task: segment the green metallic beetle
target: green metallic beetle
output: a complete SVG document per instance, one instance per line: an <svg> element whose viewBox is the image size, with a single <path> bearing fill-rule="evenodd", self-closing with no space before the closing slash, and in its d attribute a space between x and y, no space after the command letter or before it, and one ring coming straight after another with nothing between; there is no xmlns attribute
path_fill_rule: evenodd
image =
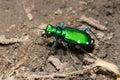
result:
<svg viewBox="0 0 120 80"><path fill-rule="evenodd" d="M49 34L48 33L55 37L56 39L56 40L53 44L51 48L51 49L55 49L55 47L57 46L57 42L60 38L62 40L63 46L67 47L69 43L70 44L81 46L85 46L84 47L93 45L94 43L94 41L91 37L86 31L88 29L86 26L85 28L81 30L69 27L63 25L65 24L63 22L61 26L57 24L56 23L56 27L51 25L52 24L48 24L46 28L44 29L45 31L45 33Z"/></svg>

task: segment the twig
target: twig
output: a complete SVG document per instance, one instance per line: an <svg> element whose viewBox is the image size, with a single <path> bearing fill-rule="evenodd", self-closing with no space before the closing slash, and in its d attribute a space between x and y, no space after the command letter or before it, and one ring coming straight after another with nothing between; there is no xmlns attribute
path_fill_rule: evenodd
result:
<svg viewBox="0 0 120 80"><path fill-rule="evenodd" d="M20 67L20 66L24 64L24 62L28 59L28 55L24 55L17 63L18 64L16 64L14 69L16 69Z"/></svg>
<svg viewBox="0 0 120 80"><path fill-rule="evenodd" d="M1 77L1 78L5 78L5 80L9 80L9 78L13 78L15 77L11 75L14 75L16 69L17 69L22 65L23 65L26 60L28 59L29 53L29 52L26 53L22 50L21 49L22 53L26 54L15 64L15 65L2 76ZM28 49L27 48L27 50L28 50Z"/></svg>
<svg viewBox="0 0 120 80"><path fill-rule="evenodd" d="M100 24L100 22L92 18L89 18L83 15L83 17L82 15L80 19L84 22L88 23L88 24L97 28L98 29L103 30L107 30L107 29L104 25Z"/></svg>
<svg viewBox="0 0 120 80"><path fill-rule="evenodd" d="M24 42L29 40L29 36L21 37L22 38L17 38L5 39L7 38L3 35L0 35L0 44L10 44L20 42Z"/></svg>
<svg viewBox="0 0 120 80"><path fill-rule="evenodd" d="M34 78L42 78L43 79L50 78L54 79L52 78L60 78L71 77L75 77L75 75L83 74L87 72L93 68L92 66L91 68L87 69L80 70L67 73L52 73L49 75L43 75L31 73L27 72L20 74L16 75L17 77L21 77Z"/></svg>

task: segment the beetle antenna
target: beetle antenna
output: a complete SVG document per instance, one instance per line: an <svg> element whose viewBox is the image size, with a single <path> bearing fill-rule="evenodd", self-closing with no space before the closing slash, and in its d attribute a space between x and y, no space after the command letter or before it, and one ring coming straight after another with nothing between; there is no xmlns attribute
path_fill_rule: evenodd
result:
<svg viewBox="0 0 120 80"><path fill-rule="evenodd" d="M36 27L32 27L29 29L35 29L46 30L41 28Z"/></svg>
<svg viewBox="0 0 120 80"><path fill-rule="evenodd" d="M90 28L88 28L89 30L98 41L100 41L100 40L94 33Z"/></svg>
<svg viewBox="0 0 120 80"><path fill-rule="evenodd" d="M64 26L64 22L63 23L62 21L61 26L64 30L65 24Z"/></svg>

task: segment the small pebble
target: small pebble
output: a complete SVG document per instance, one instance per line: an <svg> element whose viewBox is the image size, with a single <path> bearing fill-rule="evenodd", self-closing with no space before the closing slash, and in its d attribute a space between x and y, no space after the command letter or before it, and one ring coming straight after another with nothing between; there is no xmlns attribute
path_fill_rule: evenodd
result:
<svg viewBox="0 0 120 80"><path fill-rule="evenodd" d="M38 26L38 27L42 29L45 29L47 25L48 24L42 23Z"/></svg>
<svg viewBox="0 0 120 80"><path fill-rule="evenodd" d="M27 16L30 21L33 20L33 17L31 13L28 13Z"/></svg>
<svg viewBox="0 0 120 80"><path fill-rule="evenodd" d="M54 65L54 66L58 71L61 70L62 66L62 65L61 61L57 58L53 56L50 56L48 59L48 61Z"/></svg>
<svg viewBox="0 0 120 80"><path fill-rule="evenodd" d="M98 32L97 35L98 38L101 39L105 36L104 33L100 32Z"/></svg>
<svg viewBox="0 0 120 80"><path fill-rule="evenodd" d="M113 35L112 31L111 33L107 35L106 39L111 40L113 36Z"/></svg>
<svg viewBox="0 0 120 80"><path fill-rule="evenodd" d="M17 25L14 24L10 25L8 29L5 31L10 32L10 29L17 27L15 26Z"/></svg>
<svg viewBox="0 0 120 80"><path fill-rule="evenodd" d="M57 15L62 14L63 13L61 9L59 8L58 7L57 11L53 12Z"/></svg>
<svg viewBox="0 0 120 80"><path fill-rule="evenodd" d="M67 10L68 12L73 10L73 7L69 7Z"/></svg>
<svg viewBox="0 0 120 80"><path fill-rule="evenodd" d="M91 76L89 76L93 79L91 80L96 80L96 74L93 72L91 72Z"/></svg>

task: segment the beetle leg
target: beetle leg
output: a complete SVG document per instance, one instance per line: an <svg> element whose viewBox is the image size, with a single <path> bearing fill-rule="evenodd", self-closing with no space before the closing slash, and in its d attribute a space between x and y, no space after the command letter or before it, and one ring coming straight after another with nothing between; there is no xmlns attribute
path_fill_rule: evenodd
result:
<svg viewBox="0 0 120 80"><path fill-rule="evenodd" d="M50 50L50 51L45 58L45 60L40 67L40 71L43 71L45 69L47 60L48 59L51 54L52 56L52 50Z"/></svg>
<svg viewBox="0 0 120 80"><path fill-rule="evenodd" d="M57 45L57 41L55 41L52 46L51 49L52 50L54 50L55 49Z"/></svg>
<svg viewBox="0 0 120 80"><path fill-rule="evenodd" d="M76 66L75 67L75 62L71 53L68 47L67 48L67 53L70 57L72 66L76 69L74 70L78 70Z"/></svg>
<svg viewBox="0 0 120 80"><path fill-rule="evenodd" d="M88 28L89 27L85 27L81 30L83 31L87 32L86 31Z"/></svg>
<svg viewBox="0 0 120 80"><path fill-rule="evenodd" d="M68 48L68 44L66 42L62 41L63 46L67 48Z"/></svg>
<svg viewBox="0 0 120 80"><path fill-rule="evenodd" d="M51 50L54 50L55 49L57 45L58 38L59 37L55 36L56 40L53 44L51 48Z"/></svg>
<svg viewBox="0 0 120 80"><path fill-rule="evenodd" d="M75 62L71 53L68 47L68 44L66 42L62 41L63 46L67 48L67 53L70 57L71 59L71 63L73 67L77 70L78 70L75 65Z"/></svg>
<svg viewBox="0 0 120 80"><path fill-rule="evenodd" d="M57 22L56 25L56 27L59 27L60 26Z"/></svg>
<svg viewBox="0 0 120 80"><path fill-rule="evenodd" d="M50 55L53 55L51 54L54 49L56 48L57 44L57 42L58 38L56 36L56 40L53 44L50 50L50 51L46 57L44 62L43 63L40 68L41 71L43 71L46 65L47 59L48 59Z"/></svg>
<svg viewBox="0 0 120 80"><path fill-rule="evenodd" d="M64 23L63 21L61 25L62 29L64 29L65 28Z"/></svg>

